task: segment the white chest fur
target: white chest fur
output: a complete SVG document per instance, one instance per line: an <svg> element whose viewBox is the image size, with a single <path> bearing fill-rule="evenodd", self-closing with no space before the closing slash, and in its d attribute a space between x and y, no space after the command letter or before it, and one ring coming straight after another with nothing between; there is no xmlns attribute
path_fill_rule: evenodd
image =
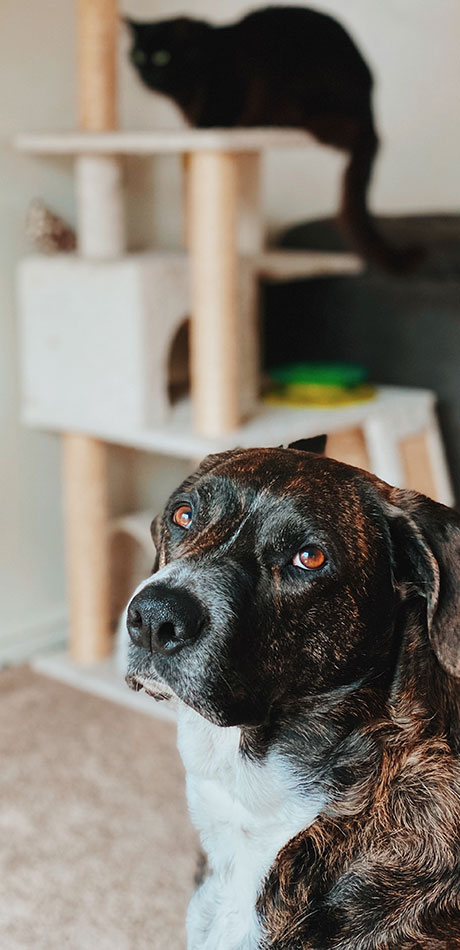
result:
<svg viewBox="0 0 460 950"><path fill-rule="evenodd" d="M256 912L256 901L265 877L280 849L295 835L314 821L325 803L319 794L313 794L300 785L288 764L278 754L269 754L261 764L242 756L239 750L240 730L212 725L187 707L180 704L178 738L179 749L187 772L187 798L192 819L199 831L212 873L192 899L187 916L188 950L257 950L261 945L262 933Z"/></svg>

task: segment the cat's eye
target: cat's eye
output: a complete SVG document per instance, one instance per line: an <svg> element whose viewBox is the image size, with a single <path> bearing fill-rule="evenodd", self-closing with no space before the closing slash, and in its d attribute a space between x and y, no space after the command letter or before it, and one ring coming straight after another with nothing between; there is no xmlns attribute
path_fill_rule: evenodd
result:
<svg viewBox="0 0 460 950"><path fill-rule="evenodd" d="M312 545L307 546L296 554L292 562L294 566L299 567L305 570L317 570L323 566L326 561L326 557L323 551L318 546Z"/></svg>
<svg viewBox="0 0 460 950"><path fill-rule="evenodd" d="M132 53L132 60L134 64L140 66L145 64L147 60L146 53L142 50L138 49L134 49Z"/></svg>
<svg viewBox="0 0 460 950"><path fill-rule="evenodd" d="M193 517L193 512L191 506L187 504L181 504L174 510L172 518L173 522L180 527L184 529L188 529L191 525Z"/></svg>
<svg viewBox="0 0 460 950"><path fill-rule="evenodd" d="M153 65L161 67L166 65L170 62L171 58L171 54L168 50L160 49L151 54L150 60Z"/></svg>

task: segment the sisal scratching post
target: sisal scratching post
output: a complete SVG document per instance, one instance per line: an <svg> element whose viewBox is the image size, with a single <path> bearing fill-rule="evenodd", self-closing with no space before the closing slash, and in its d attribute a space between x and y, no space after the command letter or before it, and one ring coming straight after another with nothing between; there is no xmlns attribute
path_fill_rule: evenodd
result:
<svg viewBox="0 0 460 950"><path fill-rule="evenodd" d="M191 349L191 380L194 426L201 434L209 437L216 436L237 426L239 422L238 309L238 262L236 232L238 185L237 155L223 152L194 152L189 157L189 211L188 234L191 256L192 300Z"/></svg>
<svg viewBox="0 0 460 950"><path fill-rule="evenodd" d="M78 116L80 128L90 132L108 131L117 128L117 92L116 73L117 53L118 5L117 0L77 0L77 31L78 35L77 58L78 82Z"/></svg>
<svg viewBox="0 0 460 950"><path fill-rule="evenodd" d="M67 553L68 587L71 614L70 635L71 657L78 663L92 663L108 654L110 647L109 610L109 575L107 473L107 453L104 445L97 440L78 434L65 434L64 439L63 468L64 496L64 512L67 534Z"/></svg>
<svg viewBox="0 0 460 950"><path fill-rule="evenodd" d="M238 181L239 197L238 220L238 247L240 252L246 254L257 254L263 251L265 243L265 228L263 212L262 187L262 161L261 154L257 152L238 153Z"/></svg>
<svg viewBox="0 0 460 950"><path fill-rule="evenodd" d="M77 156L76 163L77 242L79 254L89 260L112 260L123 255L125 248L124 207L122 185L122 170L120 161L112 156L97 155L91 156Z"/></svg>
<svg viewBox="0 0 460 950"><path fill-rule="evenodd" d="M78 28L78 107L80 128L88 132L100 132L114 130L117 125L117 84L116 80L118 19L117 0L78 0L77 10ZM76 160L76 179L78 247L80 255L96 260L111 259L121 255L125 248L125 233L121 166L117 157L106 155L81 155Z"/></svg>
<svg viewBox="0 0 460 950"><path fill-rule="evenodd" d="M107 449L103 443L81 434L68 433L63 436L63 471L70 614L70 652L75 661L86 664L94 662L108 654L111 647L109 608L109 547L108 536L109 514L107 476ZM77 0L78 65L78 107L80 127L85 131L96 132L114 129L117 123L116 42L118 23L117 0ZM120 168L117 160L109 156L83 156L77 160L77 189L78 250L83 256L96 260L112 258L122 253L124 245Z"/></svg>
<svg viewBox="0 0 460 950"><path fill-rule="evenodd" d="M240 386L241 392L240 405L244 417L255 415L260 403L261 377L261 335L258 273L250 263L253 256L260 255L264 248L265 240L265 230L262 195L262 156L259 152L238 153L238 210L237 237L238 251L246 257L239 265L241 298L239 302L240 320L240 331L238 336L240 353ZM246 303L253 298L249 308Z"/></svg>

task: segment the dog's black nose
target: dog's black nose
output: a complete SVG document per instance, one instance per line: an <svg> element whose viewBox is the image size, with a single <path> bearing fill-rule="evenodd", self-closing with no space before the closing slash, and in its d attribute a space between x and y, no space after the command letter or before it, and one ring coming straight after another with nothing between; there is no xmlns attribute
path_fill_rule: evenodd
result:
<svg viewBox="0 0 460 950"><path fill-rule="evenodd" d="M182 590L157 583L147 586L135 596L129 605L127 615L127 629L133 643L153 653L168 655L176 652L188 643L197 639L205 619L204 612L198 600L191 594Z"/></svg>

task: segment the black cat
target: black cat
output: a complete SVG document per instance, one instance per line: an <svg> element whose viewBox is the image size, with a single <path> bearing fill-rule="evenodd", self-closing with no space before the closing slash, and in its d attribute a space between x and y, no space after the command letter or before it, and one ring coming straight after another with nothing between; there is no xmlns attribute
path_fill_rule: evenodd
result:
<svg viewBox="0 0 460 950"><path fill-rule="evenodd" d="M350 37L341 25L331 17L311 9L291 7L269 7L254 11L233 25L219 26L187 17L144 23L125 19L134 37L130 57L145 86L168 96L179 106L189 123L197 127L272 126L299 127L311 132L320 142L350 153L350 160L345 172L339 221L353 245L369 260L393 272L407 272L416 262L419 253L414 248L396 249L375 229L367 210L366 195L378 144L371 107L372 76L370 70Z"/></svg>

